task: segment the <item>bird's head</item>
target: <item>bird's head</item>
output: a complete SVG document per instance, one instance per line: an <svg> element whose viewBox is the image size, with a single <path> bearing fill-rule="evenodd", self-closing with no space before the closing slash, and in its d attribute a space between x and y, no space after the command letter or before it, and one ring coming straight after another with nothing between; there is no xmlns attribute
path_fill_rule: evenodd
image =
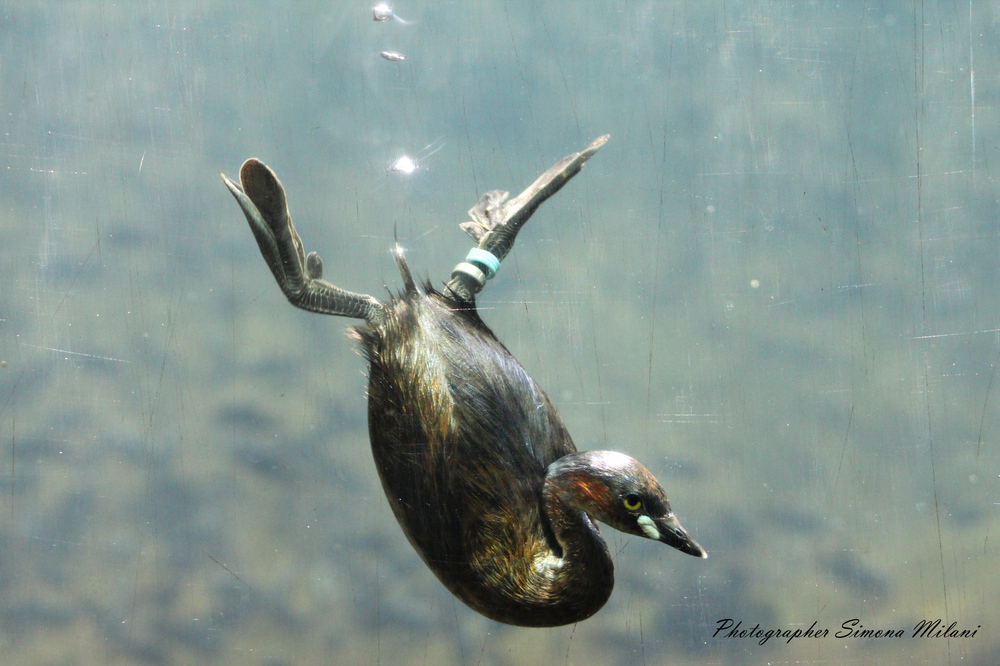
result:
<svg viewBox="0 0 1000 666"><path fill-rule="evenodd" d="M664 489L648 469L630 456L614 451L586 451L567 455L550 466L548 480L565 503L620 531L662 542L690 555L703 558L707 557L706 551L686 532L673 513Z"/></svg>

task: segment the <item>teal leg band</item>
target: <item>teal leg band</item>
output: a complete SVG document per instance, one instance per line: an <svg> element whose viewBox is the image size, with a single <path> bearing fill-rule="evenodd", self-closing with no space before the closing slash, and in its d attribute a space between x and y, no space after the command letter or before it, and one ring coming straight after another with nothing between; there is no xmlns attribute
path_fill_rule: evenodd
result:
<svg viewBox="0 0 1000 666"><path fill-rule="evenodd" d="M466 257L466 261L478 266L484 270L487 279L493 278L496 274L500 265L500 260L494 255L488 251L477 247L471 249Z"/></svg>

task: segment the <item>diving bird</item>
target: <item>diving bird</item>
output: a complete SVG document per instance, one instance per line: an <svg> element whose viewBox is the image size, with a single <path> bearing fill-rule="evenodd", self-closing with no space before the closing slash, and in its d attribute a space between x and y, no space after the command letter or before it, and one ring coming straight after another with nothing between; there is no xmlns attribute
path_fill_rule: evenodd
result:
<svg viewBox="0 0 1000 666"><path fill-rule="evenodd" d="M479 317L475 298L512 247L519 229L539 206L575 175L609 138L605 134L582 151L563 158L514 199L497 190L484 194L462 227L477 243L441 290L415 281L398 244L394 254L403 282L403 292L386 302L339 288L323 279L323 263L314 251L306 255L288 210L284 188L274 173L258 159L247 160L241 167L239 184L223 176L224 182L243 210L265 260L290 303L310 311L365 320L352 330L369 364L369 430L373 456L390 507L409 540L431 570L456 597L486 617L509 624L536 627L564 625L589 618L603 606L613 590L614 572L609 551L595 520L624 532L662 542L688 554L706 558L706 553L677 521L662 487L642 463L615 451L577 451L553 403Z"/></svg>

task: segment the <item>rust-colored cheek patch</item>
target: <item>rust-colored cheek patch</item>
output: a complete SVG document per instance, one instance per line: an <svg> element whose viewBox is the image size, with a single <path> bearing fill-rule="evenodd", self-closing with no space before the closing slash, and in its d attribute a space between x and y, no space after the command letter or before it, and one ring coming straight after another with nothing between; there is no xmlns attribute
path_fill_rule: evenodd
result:
<svg viewBox="0 0 1000 666"><path fill-rule="evenodd" d="M589 474L582 472L578 472L570 476L569 481L570 486L581 503L604 508L608 508L612 505L613 498L607 486L599 481Z"/></svg>

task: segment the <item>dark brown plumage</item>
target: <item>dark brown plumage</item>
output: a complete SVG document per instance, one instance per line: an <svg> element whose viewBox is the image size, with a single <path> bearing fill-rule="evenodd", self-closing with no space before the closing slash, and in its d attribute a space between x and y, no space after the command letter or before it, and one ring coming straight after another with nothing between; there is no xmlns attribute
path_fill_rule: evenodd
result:
<svg viewBox="0 0 1000 666"><path fill-rule="evenodd" d="M322 263L314 252L306 257L287 211L283 187L271 171L258 160L248 160L241 169L241 186L222 176L246 215L264 257L290 302L307 310L366 319L355 331L369 362L369 427L373 454L390 506L413 546L448 589L475 610L497 621L526 626L556 626L588 618L603 606L613 589L613 564L594 519L631 534L656 539L694 556L706 555L673 516L663 488L643 465L623 454L609 451L578 452L552 403L479 317L474 300L489 268L476 259L460 264L442 293L414 281L399 247L395 255L405 285L401 295L387 303L340 289L322 280ZM510 250L517 232L535 209L571 178L608 138L602 136L584 151L565 157L518 197L508 202L506 193L489 192L470 213L474 221L463 226L484 250L501 260Z"/></svg>

